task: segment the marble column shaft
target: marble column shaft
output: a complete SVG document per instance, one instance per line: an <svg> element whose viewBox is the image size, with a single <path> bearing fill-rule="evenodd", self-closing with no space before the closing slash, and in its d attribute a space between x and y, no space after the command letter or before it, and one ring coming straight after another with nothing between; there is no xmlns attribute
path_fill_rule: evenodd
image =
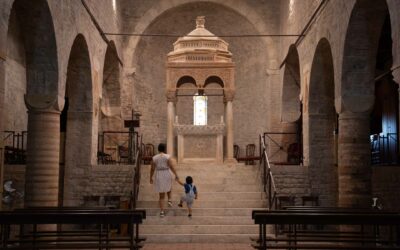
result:
<svg viewBox="0 0 400 250"><path fill-rule="evenodd" d="M175 108L175 103L172 101L168 101L168 107L167 105L168 113L168 117L167 143L167 153L172 156L174 156L174 126Z"/></svg>
<svg viewBox="0 0 400 250"><path fill-rule="evenodd" d="M226 143L227 151L226 149L227 154L226 158L229 160L232 160L233 158L233 113L233 105L231 100L227 100L229 101L226 101Z"/></svg>

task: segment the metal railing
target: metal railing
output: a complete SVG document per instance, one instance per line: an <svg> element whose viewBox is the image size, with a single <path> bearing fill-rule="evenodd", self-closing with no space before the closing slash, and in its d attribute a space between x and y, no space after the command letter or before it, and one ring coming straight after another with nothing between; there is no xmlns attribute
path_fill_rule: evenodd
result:
<svg viewBox="0 0 400 250"><path fill-rule="evenodd" d="M135 164L135 160L136 154L140 149L140 141L138 132L124 131L105 131L99 134L98 145L98 164Z"/></svg>
<svg viewBox="0 0 400 250"><path fill-rule="evenodd" d="M303 155L302 144L301 133L297 132L263 132L263 137L265 144L270 150L270 155L271 161L277 164L284 164L299 165L303 164ZM288 138L281 138L283 137L290 137ZM271 160L275 158L275 160ZM260 152L261 154L261 147ZM284 160L281 159L284 158Z"/></svg>
<svg viewBox="0 0 400 250"><path fill-rule="evenodd" d="M272 173L270 164L263 135L259 135L260 149L260 168L262 169L262 173L263 191L267 194L268 198L268 206L269 210L271 210L275 207L277 200L277 191L274 178Z"/></svg>
<svg viewBox="0 0 400 250"><path fill-rule="evenodd" d="M371 165L395 165L399 164L398 137L398 133L387 133L386 135L374 134L376 135L371 135L370 139L371 147Z"/></svg>
<svg viewBox="0 0 400 250"><path fill-rule="evenodd" d="M135 166L133 176L133 183L131 197L131 209L134 210L136 209L137 201L140 189L141 171L141 165L142 163L141 158L142 154L141 150L138 150L136 153L135 162Z"/></svg>
<svg viewBox="0 0 400 250"><path fill-rule="evenodd" d="M3 140L4 144L4 163L7 164L26 164L26 149L27 135L27 131L23 131L19 132L15 131L4 131L4 136Z"/></svg>

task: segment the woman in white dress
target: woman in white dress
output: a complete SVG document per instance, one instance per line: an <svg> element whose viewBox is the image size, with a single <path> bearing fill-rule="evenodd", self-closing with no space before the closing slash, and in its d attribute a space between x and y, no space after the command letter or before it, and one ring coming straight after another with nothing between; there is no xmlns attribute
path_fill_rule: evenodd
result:
<svg viewBox="0 0 400 250"><path fill-rule="evenodd" d="M155 155L152 160L151 166L150 179L150 183L155 185L156 192L160 193L159 194L159 199L160 215L162 218L165 214L164 209L164 203L165 193L167 193L168 199L168 206L172 206L171 197L171 191L173 179L173 175L175 175L175 179L178 180L178 176L174 168L170 155L166 154L166 145L161 142L158 147L159 154ZM153 174L155 178L153 182Z"/></svg>

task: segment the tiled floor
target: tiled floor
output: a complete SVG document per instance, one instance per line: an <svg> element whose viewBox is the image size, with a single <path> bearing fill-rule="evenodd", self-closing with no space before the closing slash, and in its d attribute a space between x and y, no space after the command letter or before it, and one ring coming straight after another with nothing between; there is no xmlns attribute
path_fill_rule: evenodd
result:
<svg viewBox="0 0 400 250"><path fill-rule="evenodd" d="M210 244L202 243L178 243L170 244L172 243L159 244L145 243L143 250L189 250L187 249L194 250L249 250L254 249L249 245L251 244L243 244L221 243Z"/></svg>

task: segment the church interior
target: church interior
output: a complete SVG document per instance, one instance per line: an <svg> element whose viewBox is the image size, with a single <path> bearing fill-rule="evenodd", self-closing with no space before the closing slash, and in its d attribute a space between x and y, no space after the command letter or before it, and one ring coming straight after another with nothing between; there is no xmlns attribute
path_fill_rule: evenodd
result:
<svg viewBox="0 0 400 250"><path fill-rule="evenodd" d="M1 249L234 249L400 249L400 150L399 146L400 20L400 0L0 0L0 190L2 201L0 205ZM159 198L151 182L151 165L161 143L166 145L166 153L180 178L192 176L200 196L193 202L193 216L188 218L186 210L177 206L184 190L177 181L172 184L171 204L160 217Z"/></svg>

